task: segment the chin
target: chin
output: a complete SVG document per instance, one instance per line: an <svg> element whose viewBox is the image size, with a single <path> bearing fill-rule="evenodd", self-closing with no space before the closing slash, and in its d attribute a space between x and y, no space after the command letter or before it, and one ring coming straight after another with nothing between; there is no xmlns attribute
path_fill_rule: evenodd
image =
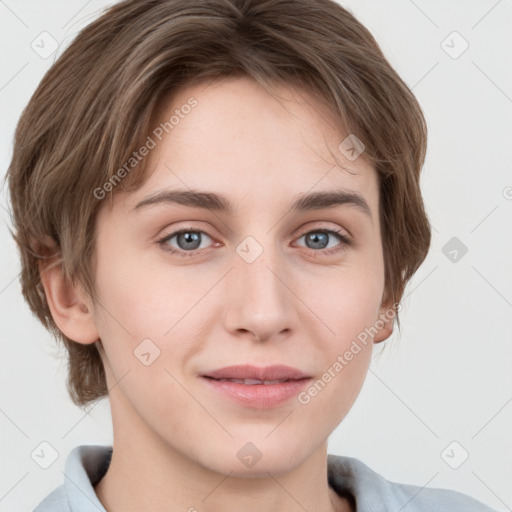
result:
<svg viewBox="0 0 512 512"><path fill-rule="evenodd" d="M244 467L244 465L238 461L224 464L219 467L210 467L212 470L222 474L229 474L231 478L252 479L265 478L269 478L269 472L272 476L276 476L286 474L294 469L296 465L288 461L282 459L278 460L268 460L264 461L262 457L253 467Z"/></svg>
<svg viewBox="0 0 512 512"><path fill-rule="evenodd" d="M288 473L303 463L310 454L306 443L295 440L287 444L283 438L277 437L273 441L264 438L268 431L256 440L250 441L245 437L230 440L229 445L220 448L214 453L208 449L207 460L203 460L203 465L216 472L240 478L268 478L268 472L275 476ZM311 446L311 451L315 450Z"/></svg>

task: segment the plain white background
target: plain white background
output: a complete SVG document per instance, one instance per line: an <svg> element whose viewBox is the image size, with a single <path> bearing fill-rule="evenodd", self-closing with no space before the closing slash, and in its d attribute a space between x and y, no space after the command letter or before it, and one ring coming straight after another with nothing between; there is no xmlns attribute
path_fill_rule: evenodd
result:
<svg viewBox="0 0 512 512"><path fill-rule="evenodd" d="M372 365L361 394L353 409L330 438L329 452L357 457L388 479L422 486L452 488L471 495L499 511L512 511L512 374L511 370L512 256L512 69L508 63L512 48L512 3L508 0L414 0L346 0L341 1L372 31L390 61L418 97L429 124L429 148L422 183L427 209L434 229L430 254L408 287L403 301L401 337L393 335ZM70 450L80 444L112 444L109 404L104 399L86 413L72 404L65 387L66 363L63 353L29 311L22 298L18 277L20 266L10 232L5 185L0 194L0 326L2 355L0 359L0 429L1 435L0 512L29 511L63 481L64 462ZM19 1L0 1L1 76L0 172L4 176L12 153L12 137L18 117L47 69L83 26L95 18L108 3L103 0ZM61 45L56 52L45 60L30 45L45 30ZM45 470L30 456L45 441L58 452L55 461Z"/></svg>

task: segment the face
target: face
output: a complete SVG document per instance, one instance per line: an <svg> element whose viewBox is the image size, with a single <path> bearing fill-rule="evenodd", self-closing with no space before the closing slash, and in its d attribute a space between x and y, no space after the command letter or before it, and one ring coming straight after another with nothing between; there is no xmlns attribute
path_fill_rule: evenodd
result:
<svg viewBox="0 0 512 512"><path fill-rule="evenodd" d="M326 109L311 96L284 87L279 90L280 102L249 79L239 78L186 88L173 97L161 111L162 124L176 114L168 134L158 130L151 135L156 147L149 150L152 174L136 192L117 192L112 203L105 201L97 218L95 276L97 300L93 305L93 320L102 344L114 421L122 421L125 432L160 443L164 449L212 471L250 476L272 471L276 475L300 464L323 443L347 413L360 390L370 362L373 340L358 341L358 335L375 324L383 310L384 270L378 211L379 195L376 171L360 157L353 161L337 148L347 135L334 128ZM215 371L235 365L252 365L254 372L275 365L285 365L300 373L258 374L264 381L290 379L285 383L224 382L213 378L243 378ZM303 196L320 193L345 194L341 201L306 201ZM217 195L188 197L174 193L192 191ZM251 467L246 455L262 458Z"/></svg>

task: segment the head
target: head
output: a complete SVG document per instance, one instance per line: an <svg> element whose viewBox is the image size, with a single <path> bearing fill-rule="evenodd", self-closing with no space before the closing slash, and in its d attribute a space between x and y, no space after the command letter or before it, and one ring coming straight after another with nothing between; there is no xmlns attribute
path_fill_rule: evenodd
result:
<svg viewBox="0 0 512 512"><path fill-rule="evenodd" d="M427 255L431 230L418 185L426 147L426 125L417 100L386 60L371 34L346 10L330 0L161 0L130 0L116 4L79 34L46 74L20 119L8 175L16 239L22 255L22 290L32 310L65 346L69 357L68 387L72 400L81 407L102 397L129 371L125 381L116 385L117 397L147 420L152 430L165 437L167 431L199 430L205 415L180 388L180 383L201 394L200 374L228 364L287 364L308 372L316 380L330 368L332 380L322 391L303 393L300 411L289 425L292 439L304 440L305 425L316 425L316 436L310 436L310 448L333 430L349 409L361 387L369 363L372 344L387 339L399 321L397 309L407 283ZM267 448L284 443L278 435L266 440L261 434L276 418L249 423L236 407L224 405L217 411L236 440L254 439ZM323 207L305 208L304 195L325 191ZM192 256L184 254L191 237L169 236L181 229L193 235ZM328 207L325 200L344 190L344 204ZM336 373L335 362L348 350L352 360ZM161 193L179 189L189 193L172 202ZM364 332L372 332L356 353L353 343ZM151 366L141 363L140 352L150 353ZM216 193L215 197L190 195L192 191ZM334 403L327 419L318 413ZM174 411L188 411L186 420ZM207 456L196 447L197 458Z"/></svg>

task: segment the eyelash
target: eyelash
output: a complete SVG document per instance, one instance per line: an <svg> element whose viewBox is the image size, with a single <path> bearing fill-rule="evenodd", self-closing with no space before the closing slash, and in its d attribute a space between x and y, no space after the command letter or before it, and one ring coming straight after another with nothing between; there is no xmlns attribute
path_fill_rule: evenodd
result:
<svg viewBox="0 0 512 512"><path fill-rule="evenodd" d="M325 229L320 229L320 228L304 232L297 238L301 238L311 233L320 233L333 235L340 239L341 244L335 248L314 250L315 249L308 249L316 255L330 255L342 252L352 245L352 241L346 236L341 233L341 230ZM202 233L213 239L214 238L204 231L192 228L185 228L172 232L156 242L162 247L162 249L172 254L175 254L181 257L187 257L194 256L203 249L200 249L189 251L178 250L170 247L167 242L176 236L187 232Z"/></svg>

